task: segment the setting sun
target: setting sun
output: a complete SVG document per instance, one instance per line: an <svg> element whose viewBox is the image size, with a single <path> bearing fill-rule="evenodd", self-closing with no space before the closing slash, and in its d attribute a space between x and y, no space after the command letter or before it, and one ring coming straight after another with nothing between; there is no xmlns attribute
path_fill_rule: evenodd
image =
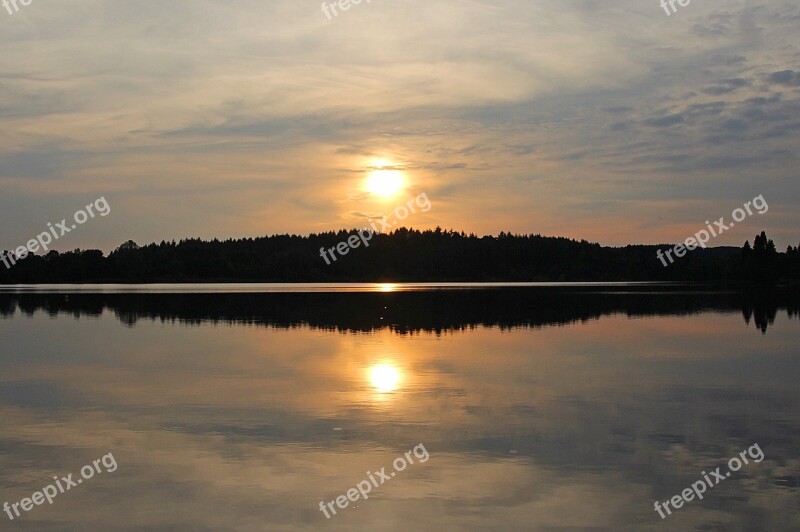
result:
<svg viewBox="0 0 800 532"><path fill-rule="evenodd" d="M384 198L388 198L396 195L404 186L404 179L400 172L395 170L381 169L375 169L369 176L366 185L367 190L373 194Z"/></svg>

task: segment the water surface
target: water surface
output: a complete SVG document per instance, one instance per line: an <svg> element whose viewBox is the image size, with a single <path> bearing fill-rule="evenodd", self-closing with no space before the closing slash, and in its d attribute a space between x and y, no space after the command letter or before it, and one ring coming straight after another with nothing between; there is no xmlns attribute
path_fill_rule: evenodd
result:
<svg viewBox="0 0 800 532"><path fill-rule="evenodd" d="M4 348L0 354L0 501L15 502L110 452L119 469L100 474L13 521L0 513L0 528L11 530L519 530L799 530L800 422L798 355L800 324L797 293L782 291L753 294L694 288L620 284L609 285L529 286L322 285L148 286L121 291L118 287L17 287L0 292L0 329ZM667 500L757 442L765 460L749 464L663 521L654 510L654 500ZM337 497L421 443L430 458L415 463L328 520L318 506Z"/></svg>

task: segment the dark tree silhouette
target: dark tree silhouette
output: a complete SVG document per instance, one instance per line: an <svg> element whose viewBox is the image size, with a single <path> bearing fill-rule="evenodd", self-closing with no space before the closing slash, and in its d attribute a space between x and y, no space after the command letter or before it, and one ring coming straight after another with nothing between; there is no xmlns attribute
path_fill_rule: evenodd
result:
<svg viewBox="0 0 800 532"><path fill-rule="evenodd" d="M621 248L603 247L596 243L530 234L520 235L503 231L497 236L478 236L439 228L421 231L402 227L388 234L369 234L368 245L360 245L325 261L320 253L349 240L360 240L355 230L306 235L281 235L253 238L203 241L199 239L154 243L141 246L129 240L105 257L100 250L78 250L62 253L52 251L43 256L31 254L8 269L0 266L0 283L197 282L347 282L500 281L670 281L775 283L784 280L800 279L797 252L778 253L764 232L756 236L753 249L747 241L741 249L730 247L698 248L665 267L655 253L673 245L631 245Z"/></svg>

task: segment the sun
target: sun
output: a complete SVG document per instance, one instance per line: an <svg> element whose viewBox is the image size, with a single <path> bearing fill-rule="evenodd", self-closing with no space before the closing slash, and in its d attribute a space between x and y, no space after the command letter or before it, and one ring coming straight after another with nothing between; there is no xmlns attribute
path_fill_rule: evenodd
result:
<svg viewBox="0 0 800 532"><path fill-rule="evenodd" d="M389 198L394 196L404 188L405 182L401 172L389 169L377 168L370 173L366 183L366 189L371 193L382 198Z"/></svg>

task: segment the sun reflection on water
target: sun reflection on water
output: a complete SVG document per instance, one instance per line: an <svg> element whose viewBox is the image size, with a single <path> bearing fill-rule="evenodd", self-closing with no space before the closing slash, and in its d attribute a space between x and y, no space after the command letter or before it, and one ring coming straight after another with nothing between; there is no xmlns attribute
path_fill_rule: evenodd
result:
<svg viewBox="0 0 800 532"><path fill-rule="evenodd" d="M379 283L378 286L378 290L381 292L393 292L397 291L398 287L399 286L395 283Z"/></svg>
<svg viewBox="0 0 800 532"><path fill-rule="evenodd" d="M399 387L401 380L400 372L395 366L388 364L381 364L370 367L369 371L369 379L372 386L380 393L387 393L396 391Z"/></svg>

